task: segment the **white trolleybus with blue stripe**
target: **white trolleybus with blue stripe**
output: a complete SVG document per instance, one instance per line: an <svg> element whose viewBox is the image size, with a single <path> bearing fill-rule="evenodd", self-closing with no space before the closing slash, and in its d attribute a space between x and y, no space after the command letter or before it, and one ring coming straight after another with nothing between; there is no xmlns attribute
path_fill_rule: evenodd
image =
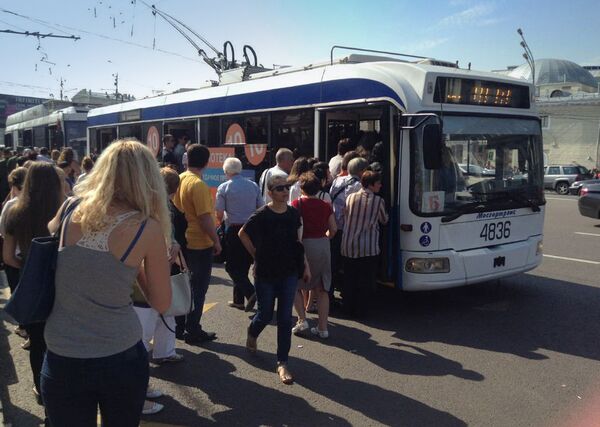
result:
<svg viewBox="0 0 600 427"><path fill-rule="evenodd" d="M533 105L533 87L528 81L512 79L499 74L462 69L453 63L409 55L379 56L388 52L354 49L361 52L334 59L334 49L347 47L334 46L330 61L296 68L265 69L249 60L237 67L218 70L220 80L204 88L93 109L88 114L88 152L99 152L116 138L134 137L147 144L159 156L161 137L168 133L178 137L184 135L211 148L211 159L203 178L213 188L225 180L221 167L225 157L235 156L243 160L245 176L257 180L264 169L273 165L276 151L283 147L291 148L297 156L313 156L326 161L336 155L338 143L343 137L370 150L370 159L383 172L382 196L390 213L390 222L381 231L382 254L379 270L379 281L406 291L432 290L490 281L530 270L541 264L544 213L542 133L539 117Z"/></svg>

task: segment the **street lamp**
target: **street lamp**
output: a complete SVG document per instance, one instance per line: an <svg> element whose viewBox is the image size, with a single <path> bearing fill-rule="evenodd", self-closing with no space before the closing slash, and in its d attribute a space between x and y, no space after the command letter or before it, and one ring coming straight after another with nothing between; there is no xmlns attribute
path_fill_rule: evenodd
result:
<svg viewBox="0 0 600 427"><path fill-rule="evenodd" d="M523 48L525 52L523 56L527 62L530 67L532 74L532 80L534 88L534 96L536 91L535 80L535 61L532 53L527 43L524 38L521 28L517 28L517 32L520 36L522 40L520 43L521 47Z"/></svg>

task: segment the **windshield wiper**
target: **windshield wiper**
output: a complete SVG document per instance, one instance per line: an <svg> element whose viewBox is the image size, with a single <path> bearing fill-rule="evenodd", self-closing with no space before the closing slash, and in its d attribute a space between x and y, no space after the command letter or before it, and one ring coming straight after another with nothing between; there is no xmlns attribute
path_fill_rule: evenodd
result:
<svg viewBox="0 0 600 427"><path fill-rule="evenodd" d="M533 212L540 212L540 204L531 198L527 196L527 195L517 191L499 191L489 194L492 195L498 195L503 197L495 198L492 200L511 200L520 203L524 203L526 206L531 208Z"/></svg>
<svg viewBox="0 0 600 427"><path fill-rule="evenodd" d="M473 212L473 210L479 208L484 208L488 204L481 201L474 201L476 202L471 202L460 206L455 212L449 215L442 217L441 220L442 223L450 222L454 220L467 213Z"/></svg>

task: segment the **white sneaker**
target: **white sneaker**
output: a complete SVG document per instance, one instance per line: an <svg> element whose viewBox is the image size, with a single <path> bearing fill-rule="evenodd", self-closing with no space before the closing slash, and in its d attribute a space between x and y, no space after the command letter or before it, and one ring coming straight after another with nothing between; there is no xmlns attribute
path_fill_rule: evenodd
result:
<svg viewBox="0 0 600 427"><path fill-rule="evenodd" d="M302 333L310 328L309 324L306 320L302 321L298 320L296 324L292 329L292 333L296 335L297 335Z"/></svg>
<svg viewBox="0 0 600 427"><path fill-rule="evenodd" d="M159 398L163 396L163 392L157 389L153 389L149 387L148 386L146 394L146 398L151 399Z"/></svg>
<svg viewBox="0 0 600 427"><path fill-rule="evenodd" d="M142 413L144 415L152 415L157 413L164 409L164 405L163 405L159 403L148 401L146 401L143 408Z"/></svg>
<svg viewBox="0 0 600 427"><path fill-rule="evenodd" d="M327 330L323 331L320 330L316 327L312 327L310 331L311 331L312 334L318 336L323 339L327 339L329 336L329 334Z"/></svg>

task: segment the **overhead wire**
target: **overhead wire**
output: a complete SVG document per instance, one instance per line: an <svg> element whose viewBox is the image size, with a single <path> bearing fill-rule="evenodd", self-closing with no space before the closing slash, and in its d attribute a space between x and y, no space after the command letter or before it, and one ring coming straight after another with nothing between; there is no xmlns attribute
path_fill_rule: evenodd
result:
<svg viewBox="0 0 600 427"><path fill-rule="evenodd" d="M103 34L64 25L55 23L50 23L41 19L33 18L10 11L0 7L0 11L18 16L23 18L28 19L46 26L50 28L55 28L55 26L61 27L73 31L94 36L132 46L149 50L152 50L184 59L198 63L200 62L198 59L189 57L178 53L162 49L158 49L138 43L109 36ZM68 34L67 32L60 30L62 32Z"/></svg>

